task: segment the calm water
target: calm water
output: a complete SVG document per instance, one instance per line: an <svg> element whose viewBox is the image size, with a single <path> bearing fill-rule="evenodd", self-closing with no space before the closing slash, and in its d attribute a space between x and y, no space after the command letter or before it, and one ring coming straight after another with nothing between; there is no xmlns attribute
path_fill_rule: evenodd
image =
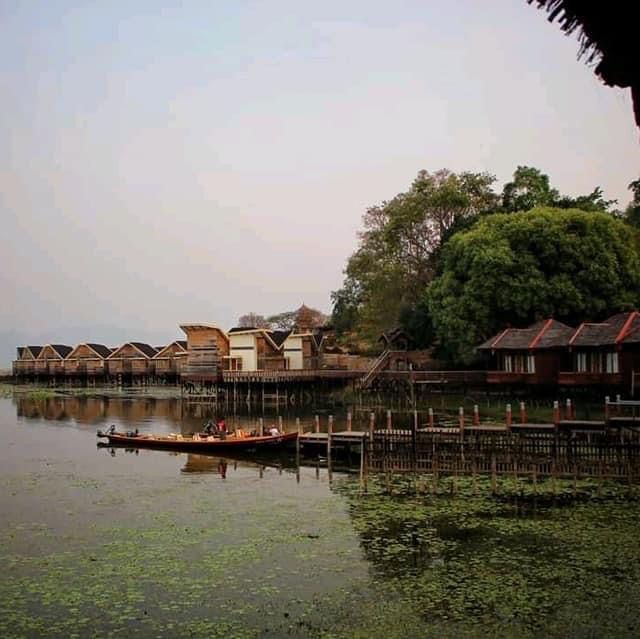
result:
<svg viewBox="0 0 640 639"><path fill-rule="evenodd" d="M500 496L491 496L483 485L432 483L426 478L370 484L369 495L361 495L357 476L335 473L330 484L325 468L282 466L280 459L269 463L143 450L137 453L96 448L95 430L108 424L158 432L193 432L215 411L207 405L185 407L177 400L78 398L37 400L0 398L0 637L324 637L637 636L640 574L640 511L635 487L588 484L554 486L553 499L545 499L543 484L533 500L528 485L503 483Z"/></svg>

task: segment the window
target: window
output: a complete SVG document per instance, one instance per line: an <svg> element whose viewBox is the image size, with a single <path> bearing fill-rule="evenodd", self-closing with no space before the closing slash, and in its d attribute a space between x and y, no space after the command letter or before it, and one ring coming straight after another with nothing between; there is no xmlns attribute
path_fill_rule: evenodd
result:
<svg viewBox="0 0 640 639"><path fill-rule="evenodd" d="M606 373L619 373L618 355L617 351L612 353L606 353Z"/></svg>

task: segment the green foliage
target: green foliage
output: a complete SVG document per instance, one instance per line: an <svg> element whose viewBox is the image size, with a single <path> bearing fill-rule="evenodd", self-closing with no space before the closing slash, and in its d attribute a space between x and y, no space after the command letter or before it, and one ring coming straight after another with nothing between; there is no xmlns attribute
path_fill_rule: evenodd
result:
<svg viewBox="0 0 640 639"><path fill-rule="evenodd" d="M525 213L487 215L469 230L455 235L447 244L443 253L442 273L431 285L427 294L429 308L439 341L448 347L448 357L459 362L471 362L477 344L507 325L522 326L549 316L573 324L585 319L600 319L614 312L634 307L640 302L640 261L637 238L621 220L607 214L547 208L539 208Z"/></svg>
<svg viewBox="0 0 640 639"><path fill-rule="evenodd" d="M629 184L628 188L633 192L633 199L626 209L625 214L626 220L628 223L636 228L640 228L640 179L637 179Z"/></svg>
<svg viewBox="0 0 640 639"><path fill-rule="evenodd" d="M435 255L448 231L461 220L496 206L497 198L491 187L495 179L491 174L463 172L457 175L445 169L431 174L425 171L420 172L408 191L399 194L391 200L369 209L363 217L364 229L360 235L360 246L347 262L345 286L331 295L334 303L333 319L338 331L356 330L360 337L374 342L381 332L397 325L403 308L415 309L421 300L423 292L435 273Z"/></svg>

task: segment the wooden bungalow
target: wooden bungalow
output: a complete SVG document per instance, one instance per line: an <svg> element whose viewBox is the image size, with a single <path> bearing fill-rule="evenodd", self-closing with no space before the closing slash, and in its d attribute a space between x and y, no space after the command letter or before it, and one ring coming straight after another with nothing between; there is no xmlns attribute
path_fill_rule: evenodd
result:
<svg viewBox="0 0 640 639"><path fill-rule="evenodd" d="M291 331L272 331L268 329L236 327L229 330L229 353L225 360L225 370L238 371L286 370L287 362L280 347Z"/></svg>
<svg viewBox="0 0 640 639"><path fill-rule="evenodd" d="M559 383L566 385L595 385L614 386L631 383L633 370L640 370L640 313L635 311L617 314L600 323L582 323L569 341L568 348L570 352L569 366L563 369L559 375Z"/></svg>
<svg viewBox="0 0 640 639"><path fill-rule="evenodd" d="M222 369L223 358L229 356L229 338L225 331L212 324L184 324L180 326L187 336L187 358L182 374L183 378L204 379L217 379Z"/></svg>
<svg viewBox="0 0 640 639"><path fill-rule="evenodd" d="M527 384L550 385L558 383L558 373L565 363L569 341L575 332L573 328L552 319L536 322L527 328L507 328L479 346L478 350L489 354L491 370L487 371L487 382L491 384Z"/></svg>
<svg viewBox="0 0 640 639"><path fill-rule="evenodd" d="M70 346L59 344L47 344L41 350L35 361L35 373L39 376L55 377L64 375L65 369L65 359L74 349Z"/></svg>
<svg viewBox="0 0 640 639"><path fill-rule="evenodd" d="M65 376L86 376L91 377L104 376L106 372L106 359L111 355L112 351L110 348L102 344L92 343L83 343L76 346L67 356L64 363Z"/></svg>
<svg viewBox="0 0 640 639"><path fill-rule="evenodd" d="M156 347L157 353L154 357L155 376L159 377L170 377L179 376L185 367L188 353L186 340L177 340L164 347Z"/></svg>
<svg viewBox="0 0 640 639"><path fill-rule="evenodd" d="M157 353L156 349L152 346L148 344L139 342L129 342L120 346L111 353L107 359L107 373L111 376L125 375L139 377L152 375L154 371L153 364L153 359Z"/></svg>
<svg viewBox="0 0 640 639"><path fill-rule="evenodd" d="M412 341L409 335L400 327L397 327L383 333L377 341L382 345L383 350L402 351L409 351L412 347Z"/></svg>
<svg viewBox="0 0 640 639"><path fill-rule="evenodd" d="M285 368L291 370L298 370L319 369L319 346L318 335L308 331L299 332L294 330L288 333L282 343L282 355L285 361Z"/></svg>
<svg viewBox="0 0 640 639"><path fill-rule="evenodd" d="M17 348L17 358L13 363L13 374L17 377L21 377L32 376L35 372L35 362L42 349L42 346L21 346Z"/></svg>

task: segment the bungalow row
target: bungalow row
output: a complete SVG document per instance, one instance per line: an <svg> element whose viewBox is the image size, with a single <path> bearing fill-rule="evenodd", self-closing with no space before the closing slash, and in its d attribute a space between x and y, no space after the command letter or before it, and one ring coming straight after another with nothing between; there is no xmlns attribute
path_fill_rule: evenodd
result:
<svg viewBox="0 0 640 639"><path fill-rule="evenodd" d="M608 386L631 385L636 371L640 371L640 312L634 311L617 314L600 323L584 322L576 329L553 319L538 322L526 328L507 328L479 346L478 350L489 355L490 369L487 374L487 382L491 384L517 384L583 386L597 385Z"/></svg>
<svg viewBox="0 0 640 639"><path fill-rule="evenodd" d="M17 358L13 363L13 372L16 377L113 377L121 376L144 377L217 377L224 371L277 371L315 369L320 365L319 358L321 334L306 330L277 331L253 328L232 328L228 333L212 324L185 324L180 327L186 333L187 340L177 340L164 347L156 347L140 342L129 342L116 348L94 343L82 343L73 347L61 344L48 344L44 346L22 346L17 348Z"/></svg>
<svg viewBox="0 0 640 639"><path fill-rule="evenodd" d="M16 377L87 377L129 375L136 376L177 376L182 371L187 355L187 343L183 340L177 340L166 346L154 347L142 342L129 342L115 348L95 343L82 343L73 347L61 344L48 344L44 346L25 346L17 348L17 358L13 363L13 372Z"/></svg>

